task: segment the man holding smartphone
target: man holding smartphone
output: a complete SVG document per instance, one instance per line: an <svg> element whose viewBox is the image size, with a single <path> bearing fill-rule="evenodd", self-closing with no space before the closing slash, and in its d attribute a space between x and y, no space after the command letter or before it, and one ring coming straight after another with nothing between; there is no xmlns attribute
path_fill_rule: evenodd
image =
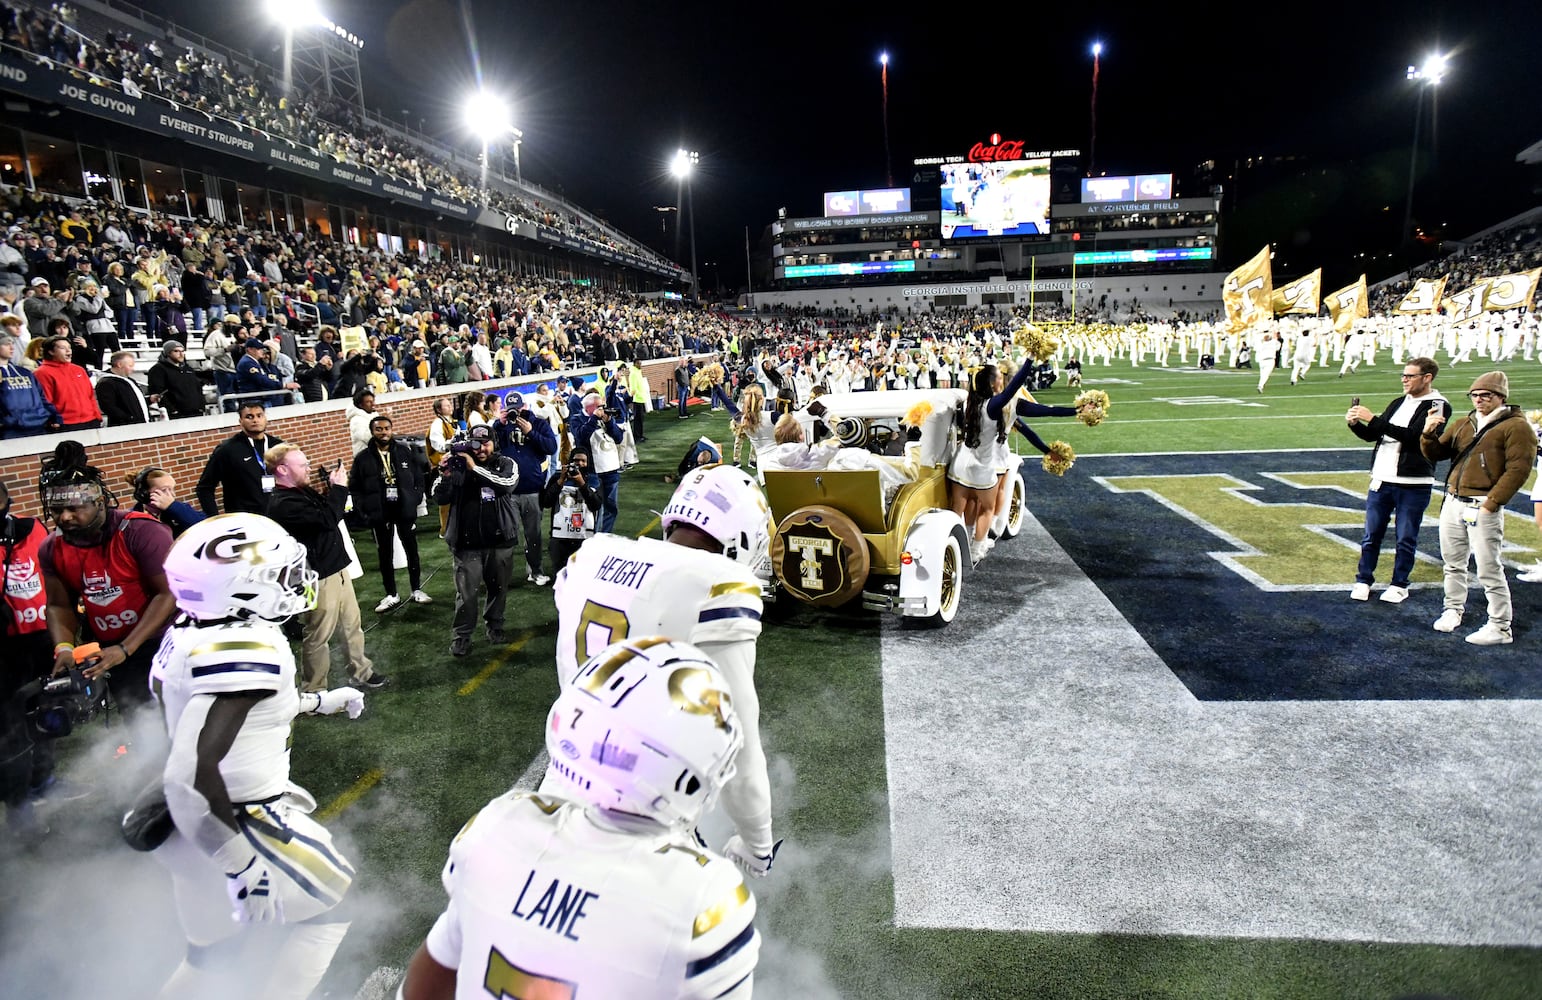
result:
<svg viewBox="0 0 1542 1000"><path fill-rule="evenodd" d="M1407 600L1409 579L1415 563L1419 529L1432 495L1434 464L1419 449L1419 439L1432 412L1440 414L1442 421L1449 417L1452 405L1432 386L1439 367L1433 359L1420 356L1404 363L1400 377L1405 394L1391 402L1380 416L1376 416L1355 397L1346 417L1350 431L1363 440L1375 443L1360 558L1350 596L1355 601L1368 601L1385 533L1392 515L1396 513L1396 548L1391 581L1380 600L1395 605Z"/></svg>
<svg viewBox="0 0 1542 1000"><path fill-rule="evenodd" d="M1470 556L1487 598L1488 622L1465 639L1476 646L1512 643L1512 610L1510 594L1500 557L1503 540L1505 506L1525 482L1536 455L1538 437L1519 407L1508 404L1508 377L1499 370L1479 376L1468 393L1475 410L1447 426L1447 417L1431 411L1419 443L1424 456L1434 462L1447 457L1453 461L1446 478L1447 496L1439 520L1445 584L1444 611L1433 627L1437 631L1451 633L1462 622L1469 586L1468 562Z"/></svg>

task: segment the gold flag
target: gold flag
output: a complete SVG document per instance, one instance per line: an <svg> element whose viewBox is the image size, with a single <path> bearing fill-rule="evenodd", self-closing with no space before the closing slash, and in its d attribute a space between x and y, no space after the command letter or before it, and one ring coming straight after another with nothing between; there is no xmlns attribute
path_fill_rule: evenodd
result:
<svg viewBox="0 0 1542 1000"><path fill-rule="evenodd" d="M1255 257L1229 274L1223 285L1223 301L1226 311L1228 332L1240 333L1255 323L1272 317L1269 307L1272 297L1272 278L1270 262L1271 249L1266 245Z"/></svg>
<svg viewBox="0 0 1542 1000"><path fill-rule="evenodd" d="M1393 311L1399 314L1433 313L1441 303L1448 276L1443 276L1439 279L1417 279L1413 287L1404 297Z"/></svg>
<svg viewBox="0 0 1542 1000"><path fill-rule="evenodd" d="M1542 272L1542 268L1535 268L1528 271L1513 273L1490 279L1484 308L1488 311L1502 311L1512 309L1530 309Z"/></svg>
<svg viewBox="0 0 1542 1000"><path fill-rule="evenodd" d="M1321 267L1310 273L1274 290L1272 298L1272 310L1275 315L1294 314L1317 315L1320 309L1321 275Z"/></svg>
<svg viewBox="0 0 1542 1000"><path fill-rule="evenodd" d="M1442 304L1446 309L1448 317L1454 321L1462 322L1474 319L1484 311L1486 296L1490 288L1492 279L1480 279L1468 288L1445 299Z"/></svg>
<svg viewBox="0 0 1542 1000"><path fill-rule="evenodd" d="M1330 315L1336 332L1346 334L1350 331L1356 318L1364 318L1368 316L1368 294L1366 277L1363 273L1357 282L1329 294L1326 300Z"/></svg>

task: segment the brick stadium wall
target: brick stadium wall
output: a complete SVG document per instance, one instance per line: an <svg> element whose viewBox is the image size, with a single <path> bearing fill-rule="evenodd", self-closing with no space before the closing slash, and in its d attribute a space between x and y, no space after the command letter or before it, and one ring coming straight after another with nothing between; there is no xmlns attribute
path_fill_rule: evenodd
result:
<svg viewBox="0 0 1542 1000"><path fill-rule="evenodd" d="M236 413L165 422L81 432L74 437L85 447L89 462L103 470L124 508L132 505L126 480L150 465L168 469L176 479L179 498L196 505L193 490L213 450L240 429ZM285 441L301 446L313 463L331 465L352 460L346 412L351 406L350 400L331 400L319 403L270 409L269 431ZM503 392L513 388L526 389L556 378L549 374L544 378L505 379L387 394L377 399L377 407L391 415L397 435L426 435L435 400L473 390ZM37 485L41 459L51 456L59 436L0 441L0 478L11 491L13 514L41 516ZM655 393L668 397L675 365L674 360L644 362L644 374ZM564 374L594 380L596 369L590 368Z"/></svg>

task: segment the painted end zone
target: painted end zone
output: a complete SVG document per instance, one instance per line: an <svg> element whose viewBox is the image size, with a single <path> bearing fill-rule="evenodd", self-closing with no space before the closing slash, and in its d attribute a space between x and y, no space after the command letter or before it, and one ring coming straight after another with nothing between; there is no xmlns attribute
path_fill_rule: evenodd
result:
<svg viewBox="0 0 1542 1000"><path fill-rule="evenodd" d="M1260 696L1251 700L1200 701L1178 679L1185 660L1159 654L1036 520L1028 518L1017 541L997 547L976 574L957 620L941 633L921 635L886 626L883 639L884 704L897 925L907 927L1542 946L1537 885L1542 883L1542 831L1533 817L1542 792L1542 764L1534 751L1542 701L1330 701L1322 684L1311 701L1278 701L1265 672L1310 689L1283 665L1299 653L1301 635L1322 632L1310 603L1286 624L1259 614L1249 635L1232 635L1195 655L1215 691L1238 677ZM1211 580L1213 539L1163 571L1199 591L1180 609L1168 589L1145 597L1159 617L1240 613L1243 601L1350 602L1316 591L1264 593L1245 583ZM1120 580L1147 573L1176 532L1158 537L1139 516L1087 509L1083 490L1065 531L1103 536L1090 550L1114 562L1118 534L1131 555ZM1357 610L1391 617L1400 609L1381 605ZM1450 655L1475 658L1458 638ZM1207 656L1237 665L1223 674Z"/></svg>

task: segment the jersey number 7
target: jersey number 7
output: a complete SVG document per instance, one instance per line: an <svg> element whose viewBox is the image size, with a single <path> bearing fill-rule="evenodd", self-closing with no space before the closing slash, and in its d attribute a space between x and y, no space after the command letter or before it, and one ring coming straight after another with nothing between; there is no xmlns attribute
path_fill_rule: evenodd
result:
<svg viewBox="0 0 1542 1000"><path fill-rule="evenodd" d="M514 965L494 947L490 952L484 979L484 989L495 998L513 1000L572 1000L576 997L578 988L576 983L535 975Z"/></svg>

